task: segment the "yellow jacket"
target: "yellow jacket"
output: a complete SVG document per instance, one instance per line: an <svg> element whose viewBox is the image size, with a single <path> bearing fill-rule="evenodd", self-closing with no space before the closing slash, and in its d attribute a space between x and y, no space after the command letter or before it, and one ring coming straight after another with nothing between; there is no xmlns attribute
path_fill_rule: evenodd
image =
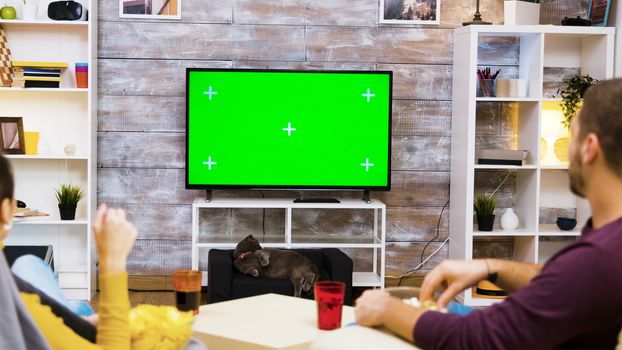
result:
<svg viewBox="0 0 622 350"><path fill-rule="evenodd" d="M99 277L100 287L99 318L97 329L97 344L93 344L78 335L63 323L62 319L54 315L50 307L41 304L38 294L19 293L30 314L48 343L53 350L76 349L88 350L93 349L109 349L122 350L131 348L131 343L129 323L129 315L130 307L127 284L127 273Z"/></svg>

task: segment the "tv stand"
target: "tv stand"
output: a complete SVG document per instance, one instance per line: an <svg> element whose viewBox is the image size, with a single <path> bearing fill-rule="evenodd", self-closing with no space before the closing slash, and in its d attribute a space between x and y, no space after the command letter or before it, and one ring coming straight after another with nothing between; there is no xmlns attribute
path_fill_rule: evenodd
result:
<svg viewBox="0 0 622 350"><path fill-rule="evenodd" d="M210 249L234 249L239 241L250 232L222 233L210 230L210 218L218 217L218 212L222 213L222 209L247 210L255 210L261 220L261 208L281 211L280 220L278 215L272 216L273 224L283 226L282 232L273 233L260 240L263 247L280 249L329 247L341 249L351 256L362 258L361 266L355 267L353 274L353 287L384 287L385 269L386 207L381 201L374 199L369 204L357 199L340 199L340 203L294 203L294 198L216 198L208 202L203 196L195 199L192 208L192 240L191 244L192 258L192 269L199 269L203 271L203 284L207 284L207 257ZM312 232L313 223L303 220L300 215L306 211L314 212L337 210L371 211L369 230L352 235L346 233L338 234L327 232ZM253 232L258 239L262 236L260 232Z"/></svg>
<svg viewBox="0 0 622 350"><path fill-rule="evenodd" d="M206 194L205 201L207 202L211 202L213 197L212 198L213 193L212 195L212 190L206 190Z"/></svg>
<svg viewBox="0 0 622 350"><path fill-rule="evenodd" d="M333 198L298 198L293 201L295 203L340 203L339 199Z"/></svg>

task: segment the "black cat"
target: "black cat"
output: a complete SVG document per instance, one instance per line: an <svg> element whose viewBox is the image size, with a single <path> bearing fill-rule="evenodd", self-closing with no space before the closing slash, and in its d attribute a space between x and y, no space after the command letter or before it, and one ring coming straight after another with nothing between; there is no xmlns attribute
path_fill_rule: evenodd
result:
<svg viewBox="0 0 622 350"><path fill-rule="evenodd" d="M239 242L234 251L234 266L241 272L256 277L262 276L263 277L281 279L288 279L293 283L295 297L300 297L303 290L307 292L311 290L314 284L318 279L320 275L318 270L314 263L306 257L292 250L272 249L263 249L259 243L252 235L249 235Z"/></svg>

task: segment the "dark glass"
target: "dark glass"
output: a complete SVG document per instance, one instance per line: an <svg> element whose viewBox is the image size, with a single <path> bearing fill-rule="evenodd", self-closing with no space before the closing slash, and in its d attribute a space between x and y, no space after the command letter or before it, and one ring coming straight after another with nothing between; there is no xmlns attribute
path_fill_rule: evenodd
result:
<svg viewBox="0 0 622 350"><path fill-rule="evenodd" d="M178 310L183 311L192 311L197 315L200 304L200 297L201 291L188 292L182 291L176 291L176 306Z"/></svg>

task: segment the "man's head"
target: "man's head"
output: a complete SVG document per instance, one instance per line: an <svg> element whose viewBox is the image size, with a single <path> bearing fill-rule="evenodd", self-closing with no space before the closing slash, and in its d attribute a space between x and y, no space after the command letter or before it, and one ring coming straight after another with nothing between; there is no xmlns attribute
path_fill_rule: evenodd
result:
<svg viewBox="0 0 622 350"><path fill-rule="evenodd" d="M569 149L570 161L569 171L571 190L576 194L584 198L587 194L587 190L591 180L591 176L596 171L608 171L622 182L622 79L616 79L601 82L589 88L584 97L583 105L578 114L573 120L571 126L572 135Z"/></svg>

